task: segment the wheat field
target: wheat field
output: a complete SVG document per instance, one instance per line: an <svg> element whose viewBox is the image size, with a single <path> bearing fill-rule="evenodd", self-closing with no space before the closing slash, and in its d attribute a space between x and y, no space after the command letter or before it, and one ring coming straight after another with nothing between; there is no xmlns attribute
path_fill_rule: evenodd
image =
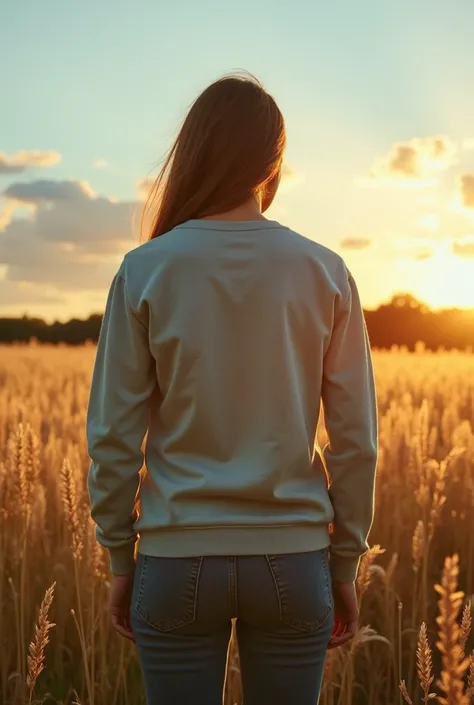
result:
<svg viewBox="0 0 474 705"><path fill-rule="evenodd" d="M430 354L420 347L414 355L402 350L374 353L378 390L380 422L380 456L377 489L376 518L371 536L371 550L362 561L358 581L362 628L350 647L330 652L326 665L321 705L392 705L438 702L450 705L467 705L474 702L474 665L471 659L471 596L474 591L474 355L460 352ZM90 705L137 705L144 702L139 670L133 647L110 631L107 612L108 577L106 559L96 543L87 510L86 479L88 464L84 433L89 384L95 349L92 345L78 348L30 346L0 347L0 704L17 705L36 702ZM225 698L228 705L241 702L238 655L234 644L231 650Z"/></svg>

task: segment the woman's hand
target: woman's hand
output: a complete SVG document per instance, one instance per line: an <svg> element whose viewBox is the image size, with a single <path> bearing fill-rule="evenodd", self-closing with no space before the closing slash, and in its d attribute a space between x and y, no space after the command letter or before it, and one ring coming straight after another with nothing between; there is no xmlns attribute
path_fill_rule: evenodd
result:
<svg viewBox="0 0 474 705"><path fill-rule="evenodd" d="M338 647L344 644L354 637L357 631L359 618L357 596L354 582L341 582L333 581L332 589L333 593L335 613L335 618L332 636L329 642L329 648L333 648Z"/></svg>
<svg viewBox="0 0 474 705"><path fill-rule="evenodd" d="M122 575L112 575L110 598L110 609L111 621L114 628L120 635L130 640L134 641L134 636L131 628L130 615L130 611L134 573L132 572Z"/></svg>

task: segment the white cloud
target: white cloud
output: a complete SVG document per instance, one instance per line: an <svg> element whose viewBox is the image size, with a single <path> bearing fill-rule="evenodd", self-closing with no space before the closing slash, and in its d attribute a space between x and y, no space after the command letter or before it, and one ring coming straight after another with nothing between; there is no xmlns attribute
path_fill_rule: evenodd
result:
<svg viewBox="0 0 474 705"><path fill-rule="evenodd" d="M13 213L15 209L15 204L5 199L4 198L3 204L0 200L0 232L5 229L5 228L11 221Z"/></svg>
<svg viewBox="0 0 474 705"><path fill-rule="evenodd" d="M46 167L58 164L62 159L61 154L55 151L45 151L35 150L29 151L25 150L21 150L9 156L0 151L0 174L16 174L24 172L28 167Z"/></svg>
<svg viewBox="0 0 474 705"><path fill-rule="evenodd" d="M458 150L456 144L446 136L430 136L397 143L384 155L375 159L367 177L357 180L361 185L390 185L416 187L423 187L436 185L439 174L448 169L456 163Z"/></svg>
<svg viewBox="0 0 474 705"><path fill-rule="evenodd" d="M474 223L474 172L466 172L459 176L456 188L452 199L449 205L450 211L457 216L461 216L465 221L466 217Z"/></svg>
<svg viewBox="0 0 474 705"><path fill-rule="evenodd" d="M341 241L340 245L343 249L354 250L360 250L367 249L371 244L371 239L362 237L353 237L351 238L347 238Z"/></svg>
<svg viewBox="0 0 474 705"><path fill-rule="evenodd" d="M4 265L6 281L28 283L32 285L51 285L57 292L102 290L108 286L123 254L138 243L133 235L133 217L137 210L138 202L116 202L96 195L92 188L86 182L37 180L32 182L13 184L4 191L7 204L33 205L30 218L16 218L6 223L0 239L0 265Z"/></svg>
<svg viewBox="0 0 474 705"><path fill-rule="evenodd" d="M305 179L305 175L303 173L296 170L290 165L286 163L284 163L282 168L281 181L279 189L281 191L285 191L299 184L303 183Z"/></svg>
<svg viewBox="0 0 474 705"><path fill-rule="evenodd" d="M148 197L153 186L156 180L150 177L146 177L141 179L136 183L136 187L139 195L142 200L146 200Z"/></svg>
<svg viewBox="0 0 474 705"><path fill-rule="evenodd" d="M466 151L474 150L474 138L468 138L463 141L462 145L462 149Z"/></svg>
<svg viewBox="0 0 474 705"><path fill-rule="evenodd" d="M283 164L281 172L282 176L282 180L290 180L294 178L298 175L298 171L297 173L292 166L285 162Z"/></svg>
<svg viewBox="0 0 474 705"><path fill-rule="evenodd" d="M472 173L465 173L460 176L459 181L459 192L461 203L464 208L470 209L474 209L474 172Z"/></svg>
<svg viewBox="0 0 474 705"><path fill-rule="evenodd" d="M113 202L105 198L97 198L81 201L60 201L54 204L53 208L42 207L38 210L35 222L36 231L44 241L55 241L72 243L76 246L88 249L112 252L122 250L124 246L132 246L132 221L137 208L135 203Z"/></svg>
<svg viewBox="0 0 474 705"><path fill-rule="evenodd" d="M97 158L99 159L94 160L93 165L94 168L99 169L104 169L108 167L108 163L106 159L102 158Z"/></svg>
<svg viewBox="0 0 474 705"><path fill-rule="evenodd" d="M68 180L63 181L51 180L39 180L23 183L15 183L9 186L3 193L4 197L21 203L34 204L44 202L54 202L63 200L67 201L91 199L96 198L96 194L87 182Z"/></svg>
<svg viewBox="0 0 474 705"><path fill-rule="evenodd" d="M457 240L452 244L452 253L460 257L469 258L474 257L474 236L467 236Z"/></svg>

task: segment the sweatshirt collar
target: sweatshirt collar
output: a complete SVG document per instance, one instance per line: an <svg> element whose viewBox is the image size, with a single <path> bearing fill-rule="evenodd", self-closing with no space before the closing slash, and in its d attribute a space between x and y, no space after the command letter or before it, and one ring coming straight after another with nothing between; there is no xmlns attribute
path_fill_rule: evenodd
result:
<svg viewBox="0 0 474 705"><path fill-rule="evenodd" d="M192 228L204 230L237 231L243 231L269 229L282 228L281 224L273 220L238 221L231 221L203 219L191 219L176 227L179 228Z"/></svg>

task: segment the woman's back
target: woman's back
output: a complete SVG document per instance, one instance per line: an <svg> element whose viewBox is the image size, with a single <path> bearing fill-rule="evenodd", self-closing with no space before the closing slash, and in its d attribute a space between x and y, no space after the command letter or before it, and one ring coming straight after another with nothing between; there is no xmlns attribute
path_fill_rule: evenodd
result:
<svg viewBox="0 0 474 705"><path fill-rule="evenodd" d="M332 624L333 606L329 572L335 585L341 628L332 638L336 646L355 633L357 609L353 583L372 519L377 433L375 392L368 339L356 286L339 255L261 215L270 206L279 184L285 140L284 121L273 99L255 81L230 78L211 85L194 104L156 183L158 205L149 242L127 254L111 286L98 347L88 414L88 437L91 459L89 486L98 539L109 550L113 574L112 605L116 629L130 638L130 591L134 580L132 618L150 703L165 693L164 703L185 702L199 688L202 704L219 702L231 618L238 617L237 625L250 705L292 702L303 705L316 700ZM322 401L329 442L322 453L314 446ZM179 676L184 657L197 665L186 681ZM258 592L251 579L260 574ZM136 572L136 544L140 555Z"/></svg>
<svg viewBox="0 0 474 705"><path fill-rule="evenodd" d="M247 555L251 539L252 551L264 554L277 544L284 552L314 550L329 545L328 525L334 519L325 472L315 439L324 380L324 360L330 346L335 320L352 303L352 316L360 317L360 310L352 300L348 272L339 256L273 221L231 222L193 220L130 252L116 280L116 288L123 287L134 325L142 326L153 364L140 365L137 345L124 323L121 296L112 295L105 325L117 316L119 324L109 332L108 343L125 355L134 379L126 381L108 358L108 394L96 387L97 399L91 398L89 425L90 450L97 464L115 466L121 462L120 446L128 442L138 447L137 440L126 435L136 430L130 414L124 417L120 398L135 385L139 393L157 386L149 411L145 480L141 490L141 513L136 528L141 534L141 552L151 555ZM353 470L345 487L356 503L365 464L373 463L376 440L369 423L374 409L366 379L360 372L369 362L359 326L335 369L331 385L352 368L358 373L337 412L342 414L344 427L338 429L338 455L350 453ZM110 439L105 445L102 418L110 420ZM98 370L107 347L101 347L98 354ZM95 428L99 429L99 447L94 447Z"/></svg>

